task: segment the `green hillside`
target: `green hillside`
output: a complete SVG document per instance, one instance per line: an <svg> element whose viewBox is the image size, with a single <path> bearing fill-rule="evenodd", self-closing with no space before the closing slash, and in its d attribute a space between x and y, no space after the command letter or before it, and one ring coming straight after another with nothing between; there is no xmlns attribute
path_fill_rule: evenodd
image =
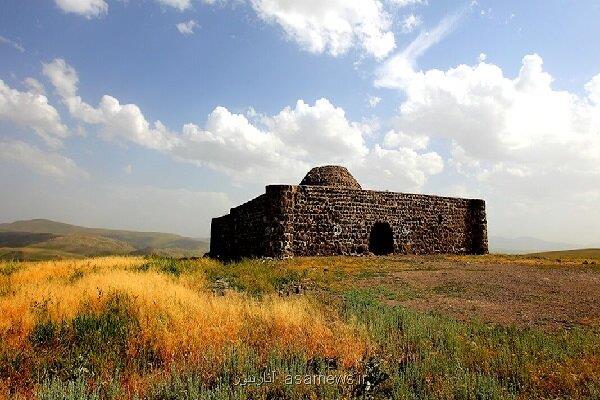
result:
<svg viewBox="0 0 600 400"><path fill-rule="evenodd" d="M127 242L115 240L107 237L99 236L76 234L70 234L63 236L59 236L46 241L34 244L30 247L61 251L86 256L115 255L127 254L137 250Z"/></svg>
<svg viewBox="0 0 600 400"><path fill-rule="evenodd" d="M6 247L0 247L0 260L25 261L61 260L74 258L75 259L82 258L85 256L62 251L31 247L20 247L16 248Z"/></svg>
<svg viewBox="0 0 600 400"><path fill-rule="evenodd" d="M0 247L22 247L31 245L49 240L59 236L52 233L43 233L21 232L0 232Z"/></svg>
<svg viewBox="0 0 600 400"><path fill-rule="evenodd" d="M142 232L83 227L44 219L35 219L0 224L0 259L38 260L46 258L65 258L62 256L88 256L138 254L150 254L154 253L173 257L200 256L208 251L209 241L185 237L175 234L155 232Z"/></svg>

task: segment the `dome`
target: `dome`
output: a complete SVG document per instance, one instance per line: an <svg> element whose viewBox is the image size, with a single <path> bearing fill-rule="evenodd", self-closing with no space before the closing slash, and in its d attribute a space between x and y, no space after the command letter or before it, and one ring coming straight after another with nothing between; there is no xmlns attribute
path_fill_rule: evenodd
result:
<svg viewBox="0 0 600 400"><path fill-rule="evenodd" d="M323 166L312 168L306 175L299 185L329 186L357 189L362 189L359 184L345 167L339 166Z"/></svg>

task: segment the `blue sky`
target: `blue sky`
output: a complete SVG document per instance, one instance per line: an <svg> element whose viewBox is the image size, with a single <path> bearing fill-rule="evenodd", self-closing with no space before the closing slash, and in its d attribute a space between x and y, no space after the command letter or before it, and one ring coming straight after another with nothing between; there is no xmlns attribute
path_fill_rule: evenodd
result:
<svg viewBox="0 0 600 400"><path fill-rule="evenodd" d="M582 245L599 243L600 154L600 5L593 1L538 1L300 0L128 0L49 0L32 2L8 1L0 2L0 185L13 189L0 194L0 219L51 218L73 223L120 228L169 231L194 236L207 236L211 218L256 195L269 183L296 183L312 165L330 163L346 164L365 187L412 192L481 197L488 202L490 234L510 237L527 236Z"/></svg>

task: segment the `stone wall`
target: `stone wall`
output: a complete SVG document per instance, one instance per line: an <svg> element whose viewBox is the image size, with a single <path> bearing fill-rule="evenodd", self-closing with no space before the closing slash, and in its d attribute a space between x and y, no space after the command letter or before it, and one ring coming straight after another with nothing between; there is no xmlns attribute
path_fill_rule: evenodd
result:
<svg viewBox="0 0 600 400"><path fill-rule="evenodd" d="M487 252L487 241L485 201L479 200L362 190L342 187L318 186L269 185L265 194L239 207L233 208L228 216L213 219L211 238L211 256L226 259L260 256L276 257L343 254L350 255L368 253L372 228L377 222L389 224L393 237L393 249L395 253L421 254L444 253L469 254L482 254Z"/></svg>
<svg viewBox="0 0 600 400"><path fill-rule="evenodd" d="M256 257L267 256L266 251L267 247L265 230L266 222L265 212L267 196L264 194L252 200L230 210L230 214L212 220L211 229L210 254L217 258L230 259L245 257Z"/></svg>
<svg viewBox="0 0 600 400"><path fill-rule="evenodd" d="M449 253L464 254L481 254L487 252L487 239L485 205L484 200L478 200L411 194L350 189L319 186L294 186L292 190L287 190L293 204L293 211L289 225L291 241L284 246L288 250L280 255L312 255L363 254L369 251L371 231L375 223L388 223L393 233L394 253L415 254Z"/></svg>

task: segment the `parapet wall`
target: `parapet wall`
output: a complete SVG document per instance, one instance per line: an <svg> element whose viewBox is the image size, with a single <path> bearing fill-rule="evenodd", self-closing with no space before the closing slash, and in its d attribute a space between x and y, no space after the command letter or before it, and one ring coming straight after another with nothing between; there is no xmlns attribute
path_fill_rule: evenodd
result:
<svg viewBox="0 0 600 400"><path fill-rule="evenodd" d="M342 187L319 186L271 185L266 187L266 193L236 208L232 208L230 214L213 220L211 230L211 256L224 259L247 257L270 257L361 254L368 253L372 229L375 223L388 223L393 235L393 252L408 254L452 253L459 254L482 254L488 252L485 206L485 202L481 200L362 190Z"/></svg>

